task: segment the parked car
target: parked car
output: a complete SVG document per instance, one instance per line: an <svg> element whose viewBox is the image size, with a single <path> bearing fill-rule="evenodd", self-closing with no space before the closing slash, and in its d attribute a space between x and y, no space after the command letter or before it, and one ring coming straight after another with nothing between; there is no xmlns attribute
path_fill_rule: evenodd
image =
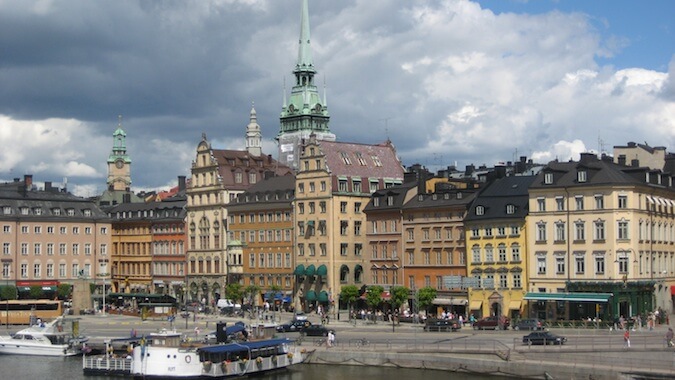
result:
<svg viewBox="0 0 675 380"><path fill-rule="evenodd" d="M283 324L278 325L275 329L279 332L297 332L302 330L307 327L311 326L311 322L307 320L298 320L296 319Z"/></svg>
<svg viewBox="0 0 675 380"><path fill-rule="evenodd" d="M552 333L548 331L536 331L529 334L523 337L523 343L529 345L549 345L547 344L561 345L565 343L567 339L566 338Z"/></svg>
<svg viewBox="0 0 675 380"><path fill-rule="evenodd" d="M510 324L509 318L501 316L490 316L481 319L473 323L473 327L475 330L482 329L489 329L498 330L507 329Z"/></svg>
<svg viewBox="0 0 675 380"><path fill-rule="evenodd" d="M304 327L301 331L300 329L300 335L303 336L328 336L329 329L327 328L323 325L318 324L315 324Z"/></svg>
<svg viewBox="0 0 675 380"><path fill-rule="evenodd" d="M424 327L424 331L458 331L461 327L458 321L454 319L427 319Z"/></svg>
<svg viewBox="0 0 675 380"><path fill-rule="evenodd" d="M545 327L541 320L535 318L533 319L522 319L520 320L513 326L514 330L533 330L531 331L543 330L546 328Z"/></svg>

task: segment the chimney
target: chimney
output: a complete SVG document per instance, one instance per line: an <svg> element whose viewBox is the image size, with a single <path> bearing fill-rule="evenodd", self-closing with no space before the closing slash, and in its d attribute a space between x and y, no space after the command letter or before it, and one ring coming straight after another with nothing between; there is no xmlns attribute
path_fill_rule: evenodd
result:
<svg viewBox="0 0 675 380"><path fill-rule="evenodd" d="M50 181L46 181L45 184L45 192L51 192L52 190L52 182Z"/></svg>
<svg viewBox="0 0 675 380"><path fill-rule="evenodd" d="M181 191L185 191L186 189L186 176L178 176L178 188L179 192Z"/></svg>
<svg viewBox="0 0 675 380"><path fill-rule="evenodd" d="M28 174L26 175L24 175L24 178L25 188L28 190L32 188L33 181L32 183L33 176Z"/></svg>
<svg viewBox="0 0 675 380"><path fill-rule="evenodd" d="M130 193L127 193L123 194L123 203L131 203L131 195Z"/></svg>

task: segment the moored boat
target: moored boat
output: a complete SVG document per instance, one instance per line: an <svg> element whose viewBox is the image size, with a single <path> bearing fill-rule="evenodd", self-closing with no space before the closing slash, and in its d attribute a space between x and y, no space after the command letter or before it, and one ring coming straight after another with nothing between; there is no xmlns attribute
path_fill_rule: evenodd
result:
<svg viewBox="0 0 675 380"><path fill-rule="evenodd" d="M76 337L70 332L64 331L64 324L63 317L59 317L49 323L34 325L19 331L9 336L0 336L0 354L30 355L33 356L72 356L81 354L85 343L88 339L85 337Z"/></svg>
<svg viewBox="0 0 675 380"><path fill-rule="evenodd" d="M223 378L247 375L280 369L304 362L305 352L295 345L288 339L268 339L209 345L189 343L183 340L180 333L164 330L137 340L129 356L116 357L110 353L103 355L83 356L83 370L85 374L110 375L125 375L140 378L165 378L188 379Z"/></svg>

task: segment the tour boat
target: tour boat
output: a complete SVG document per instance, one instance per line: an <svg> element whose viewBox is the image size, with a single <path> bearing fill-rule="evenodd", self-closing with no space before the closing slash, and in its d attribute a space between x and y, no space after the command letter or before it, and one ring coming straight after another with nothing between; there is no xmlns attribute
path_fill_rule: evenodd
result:
<svg viewBox="0 0 675 380"><path fill-rule="evenodd" d="M81 353L85 343L88 339L84 337L75 337L72 333L63 331L63 319L60 317L48 323L30 326L9 336L0 336L0 354L32 355L35 356L73 356Z"/></svg>
<svg viewBox="0 0 675 380"><path fill-rule="evenodd" d="M175 331L162 330L137 340L129 350L129 355L114 355L112 350L103 355L83 356L83 372L88 375L125 375L137 378L216 379L248 375L285 368L304 361L306 353L286 338L244 341L210 345L187 342ZM112 340L105 343L111 347L116 342Z"/></svg>

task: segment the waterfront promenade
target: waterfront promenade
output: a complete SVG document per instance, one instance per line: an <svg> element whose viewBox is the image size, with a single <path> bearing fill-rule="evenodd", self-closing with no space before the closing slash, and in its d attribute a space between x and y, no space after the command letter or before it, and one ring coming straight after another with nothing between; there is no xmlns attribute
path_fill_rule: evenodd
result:
<svg viewBox="0 0 675 380"><path fill-rule="evenodd" d="M556 379L658 379L675 378L675 349L666 347L664 338L667 327L662 325L651 331L646 330L631 332L631 348L624 347L623 333L607 329L551 329L556 333L567 337L568 341L564 346L527 346L522 344L523 331L476 331L466 327L457 332L424 332L421 325L402 324L394 328L387 322L370 323L359 320L353 323L343 320L332 320L328 326L336 330L336 345L328 349L320 337L304 337L299 344L311 352L308 361L315 364L340 365L358 365L436 369L459 372L505 375L521 378ZM238 318L210 315L191 316L187 321L179 316L173 324L162 317L143 321L139 318L115 315L78 316L81 333L90 336L92 344L101 344L105 339L129 335L134 329L140 336L163 328L174 328L198 340L215 330L217 321L231 323L241 321L254 326L276 322L285 322L293 318L291 313L269 313L266 319ZM299 339L299 333L278 334L294 339ZM317 315L309 315L310 322L321 323Z"/></svg>

